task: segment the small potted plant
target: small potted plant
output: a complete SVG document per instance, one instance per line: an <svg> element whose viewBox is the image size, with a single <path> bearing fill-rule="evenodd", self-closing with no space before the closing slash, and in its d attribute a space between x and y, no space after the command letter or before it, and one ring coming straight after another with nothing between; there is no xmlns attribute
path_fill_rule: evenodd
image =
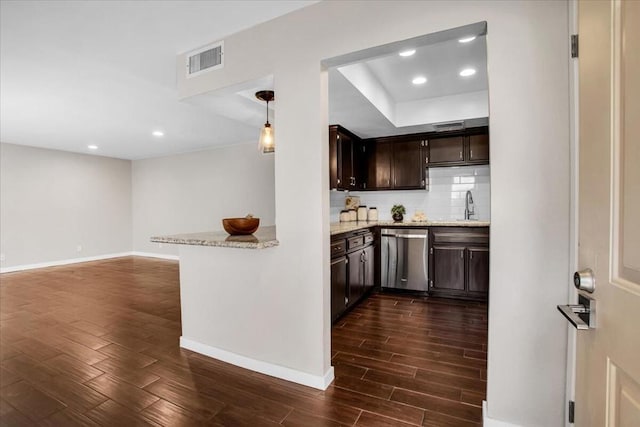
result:
<svg viewBox="0 0 640 427"><path fill-rule="evenodd" d="M394 205L391 209L392 217L395 223L396 222L402 222L403 218L403 216L406 212L405 206L401 205Z"/></svg>

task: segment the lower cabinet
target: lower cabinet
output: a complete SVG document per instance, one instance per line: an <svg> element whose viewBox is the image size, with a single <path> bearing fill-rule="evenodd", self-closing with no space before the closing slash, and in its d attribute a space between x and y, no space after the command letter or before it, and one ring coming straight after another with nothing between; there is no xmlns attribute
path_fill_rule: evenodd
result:
<svg viewBox="0 0 640 427"><path fill-rule="evenodd" d="M489 287L489 228L473 227L432 227L431 232L430 260L430 295L444 297L483 300L487 300Z"/></svg>
<svg viewBox="0 0 640 427"><path fill-rule="evenodd" d="M375 271L373 234L368 232L355 235L341 236L332 240L331 281L332 321L336 321L347 309L357 304L375 285ZM346 251L340 252L337 248L347 247Z"/></svg>
<svg viewBox="0 0 640 427"><path fill-rule="evenodd" d="M346 256L342 256L331 261L331 316L333 322L343 313L347 306L347 260Z"/></svg>

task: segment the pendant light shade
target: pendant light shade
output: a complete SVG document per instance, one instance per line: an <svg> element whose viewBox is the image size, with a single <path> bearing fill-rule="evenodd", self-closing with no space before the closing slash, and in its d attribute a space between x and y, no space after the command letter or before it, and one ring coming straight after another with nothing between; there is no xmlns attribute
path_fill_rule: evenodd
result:
<svg viewBox="0 0 640 427"><path fill-rule="evenodd" d="M274 130L270 123L267 122L262 129L260 134L259 143L259 148L264 154L271 153L275 152L275 145Z"/></svg>
<svg viewBox="0 0 640 427"><path fill-rule="evenodd" d="M264 91L260 91L255 94L257 98L267 103L267 118L266 122L261 131L258 145L260 151L264 154L273 153L275 150L275 140L274 129L269 122L268 117L268 103L274 100L274 92L269 90Z"/></svg>

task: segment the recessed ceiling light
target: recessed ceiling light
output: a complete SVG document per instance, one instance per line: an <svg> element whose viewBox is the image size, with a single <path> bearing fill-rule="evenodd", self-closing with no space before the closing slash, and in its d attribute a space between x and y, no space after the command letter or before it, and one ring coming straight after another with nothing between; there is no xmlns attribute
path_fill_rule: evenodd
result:
<svg viewBox="0 0 640 427"><path fill-rule="evenodd" d="M459 75L463 77L466 77L474 75L476 72L476 70L472 68L467 68L460 71Z"/></svg>
<svg viewBox="0 0 640 427"><path fill-rule="evenodd" d="M467 43L472 41L476 39L476 36L470 36L468 37L467 37L459 39L458 40L459 43Z"/></svg>
<svg viewBox="0 0 640 427"><path fill-rule="evenodd" d="M91 150L96 150L99 148L97 147L99 146L95 145L91 144L93 145L88 145L88 147L87 148Z"/></svg>
<svg viewBox="0 0 640 427"><path fill-rule="evenodd" d="M412 82L415 85L419 85L423 84L427 82L427 78L423 76L418 76L413 79Z"/></svg>
<svg viewBox="0 0 640 427"><path fill-rule="evenodd" d="M408 57L413 55L417 52L416 51L415 49L411 49L407 50L399 52L399 56L404 57Z"/></svg>
<svg viewBox="0 0 640 427"><path fill-rule="evenodd" d="M153 136L160 137L164 136L164 132L160 131L153 131L152 134Z"/></svg>

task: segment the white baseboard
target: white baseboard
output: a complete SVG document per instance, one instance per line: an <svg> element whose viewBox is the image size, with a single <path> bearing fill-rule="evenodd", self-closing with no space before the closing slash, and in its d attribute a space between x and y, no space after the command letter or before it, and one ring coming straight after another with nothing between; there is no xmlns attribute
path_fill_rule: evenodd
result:
<svg viewBox="0 0 640 427"><path fill-rule="evenodd" d="M162 254L146 252L145 252L134 251L130 254L134 256L147 257L156 258L170 260L179 260L179 255Z"/></svg>
<svg viewBox="0 0 640 427"><path fill-rule="evenodd" d="M485 400L482 405L483 421L483 427L520 427L519 425L506 422L494 419L489 418L488 414L488 410L487 401Z"/></svg>
<svg viewBox="0 0 640 427"><path fill-rule="evenodd" d="M132 255L132 252L124 252L120 253L116 253L87 257L69 259L52 261L48 262L29 264L15 266L3 268L0 268L0 273L5 273L28 270L65 265L100 260L123 257Z"/></svg>
<svg viewBox="0 0 640 427"><path fill-rule="evenodd" d="M181 347L237 366L296 383L322 390L326 390L334 378L334 368L332 367L326 372L324 376L318 376L262 361L253 359L224 350L216 348L181 336L180 341Z"/></svg>
<svg viewBox="0 0 640 427"><path fill-rule="evenodd" d="M175 255L170 255L141 252L130 252L113 253L95 256L69 259L52 261L48 262L29 264L15 266L3 268L0 268L0 273L6 273L37 269L49 267L66 265L86 262L131 256L150 257L171 260L177 260L180 258Z"/></svg>

